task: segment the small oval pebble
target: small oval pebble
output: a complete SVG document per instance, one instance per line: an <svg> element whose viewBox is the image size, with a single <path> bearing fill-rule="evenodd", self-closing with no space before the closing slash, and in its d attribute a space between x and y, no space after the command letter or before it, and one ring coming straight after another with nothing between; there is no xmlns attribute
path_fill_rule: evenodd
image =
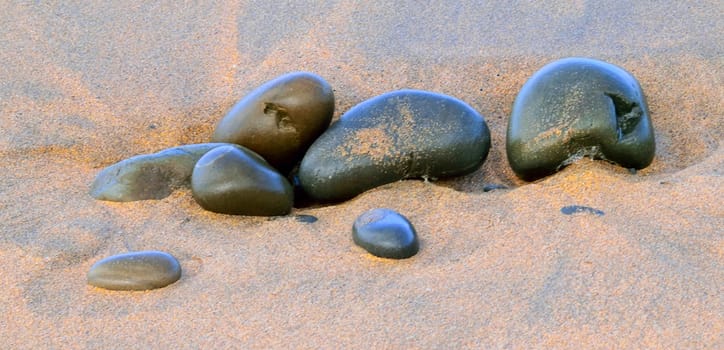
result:
<svg viewBox="0 0 724 350"><path fill-rule="evenodd" d="M293 204L293 189L289 182L257 154L241 146L221 146L210 151L200 158L194 168L191 179L191 186L194 198L201 206L207 210L219 213L241 215L271 216L284 215L290 212Z"/></svg>
<svg viewBox="0 0 724 350"><path fill-rule="evenodd" d="M461 175L474 171L484 162L490 147L490 135L486 122L480 114L464 102L450 96L419 90L400 90L378 96L359 104L348 111L314 142L303 159L299 169L299 180L304 191L312 198L321 201L339 201L348 199L374 187L408 178L437 178Z"/></svg>
<svg viewBox="0 0 724 350"><path fill-rule="evenodd" d="M355 221L353 225L353 239L355 243L375 256L386 258L401 259L412 257L419 251L419 243L416 232L409 220L400 214L390 209L382 208L377 208L366 212L359 216Z"/></svg>
<svg viewBox="0 0 724 350"><path fill-rule="evenodd" d="M237 102L218 124L212 136L213 142L227 142L241 145L259 154L280 171L286 173L300 161L308 147L328 127L334 113L334 99L332 87L322 78L314 74L306 72L295 72L281 76L262 85Z"/></svg>
<svg viewBox="0 0 724 350"><path fill-rule="evenodd" d="M583 157L609 160L627 168L641 169L649 165L654 157L655 148L654 135L642 89L632 75L620 67L597 60L585 58L567 58L548 64L533 75L524 85L516 98L507 130L506 150L510 165L518 176L527 180L533 180L550 174Z"/></svg>
<svg viewBox="0 0 724 350"><path fill-rule="evenodd" d="M148 290L164 287L177 281L181 275L181 268L179 262L170 254L159 251L141 251L115 255L103 259L95 263L90 269L87 275L88 284L98 287L111 290Z"/></svg>

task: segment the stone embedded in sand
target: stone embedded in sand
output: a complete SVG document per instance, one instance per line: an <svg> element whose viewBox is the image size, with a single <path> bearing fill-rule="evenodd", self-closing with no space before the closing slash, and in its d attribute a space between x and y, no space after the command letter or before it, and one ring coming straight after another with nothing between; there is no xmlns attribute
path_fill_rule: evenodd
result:
<svg viewBox="0 0 724 350"><path fill-rule="evenodd" d="M91 186L90 195L94 198L100 200L123 202L152 199L161 199L167 197L176 189L182 187L189 187L190 179L194 166L198 160L211 149L230 144L222 143L206 143L204 144L192 144L171 148L152 154L140 155L121 161L106 168L99 172Z"/></svg>
<svg viewBox="0 0 724 350"><path fill-rule="evenodd" d="M332 87L323 79L315 74L304 72L297 72L284 75L266 83L250 93L237 103L232 108L216 127L212 137L212 142L227 142L242 145L254 151L263 157L273 166L285 173L292 169L301 159L312 142L329 126L334 110L334 99Z"/></svg>
<svg viewBox="0 0 724 350"><path fill-rule="evenodd" d="M584 156L607 160L628 168L640 169L650 165L655 153L654 134L642 89L634 77L620 67L598 60L582 58L567 58L548 64L533 75L522 88L515 101L508 127L506 147L509 163L517 175L527 180L533 180L550 174Z"/></svg>
<svg viewBox="0 0 724 350"><path fill-rule="evenodd" d="M313 223L319 220L318 219L318 218L312 215L309 215L301 214L295 216L296 221L306 223Z"/></svg>
<svg viewBox="0 0 724 350"><path fill-rule="evenodd" d="M218 147L205 154L195 165L191 178L191 186L194 198L203 208L215 212L227 214L265 216L285 215L290 212L293 204L293 189L287 180L282 176L259 155L241 146L234 145Z"/></svg>
<svg viewBox="0 0 724 350"><path fill-rule="evenodd" d="M304 191L312 198L323 201L338 201L348 199L377 186L407 178L435 178L460 175L474 171L484 162L490 147L490 134L485 121L479 113L463 102L450 96L419 90L400 90L381 95L359 104L346 113L314 142L303 159L299 171L299 180Z"/></svg>
<svg viewBox="0 0 724 350"><path fill-rule="evenodd" d="M400 214L390 209L382 208L377 208L366 212L359 216L355 221L353 225L353 239L355 243L377 257L400 259L408 258L416 254L419 249L419 243L416 232L410 221Z"/></svg>
<svg viewBox="0 0 724 350"><path fill-rule="evenodd" d="M488 183L483 186L483 192L489 192L493 191L500 190L508 189L508 187L504 185L500 184L492 183Z"/></svg>
<svg viewBox="0 0 724 350"><path fill-rule="evenodd" d="M601 210L586 206L574 205L569 205L561 208L560 210L563 214L568 215L572 215L578 213L587 213L592 214L598 216L603 216L604 212Z"/></svg>
<svg viewBox="0 0 724 350"><path fill-rule="evenodd" d="M95 263L90 269L87 275L88 284L98 287L111 290L148 290L164 287L177 281L181 275L181 268L179 262L170 254L159 251L139 251L110 256Z"/></svg>

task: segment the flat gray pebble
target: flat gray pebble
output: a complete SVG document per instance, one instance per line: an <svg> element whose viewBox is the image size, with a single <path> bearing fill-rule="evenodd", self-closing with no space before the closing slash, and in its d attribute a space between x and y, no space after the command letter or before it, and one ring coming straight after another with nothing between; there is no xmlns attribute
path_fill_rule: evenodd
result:
<svg viewBox="0 0 724 350"><path fill-rule="evenodd" d="M168 253L157 251L140 251L120 254L105 258L95 263L90 269L87 275L87 283L93 286L111 290L150 290L164 287L177 281L181 276L181 268L177 259Z"/></svg>

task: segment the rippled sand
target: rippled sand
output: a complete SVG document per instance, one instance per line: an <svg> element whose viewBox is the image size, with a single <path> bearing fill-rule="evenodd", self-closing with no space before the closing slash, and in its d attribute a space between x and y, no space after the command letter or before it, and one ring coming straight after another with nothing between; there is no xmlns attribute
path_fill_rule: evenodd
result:
<svg viewBox="0 0 724 350"><path fill-rule="evenodd" d="M400 1L336 1L280 5L265 1L217 2L204 5L109 4L94 1L81 5L0 3L0 159L3 165L0 186L0 338L7 348L525 348L723 348L724 214L722 179L724 160L723 8L720 2L568 2L522 5ZM336 117L363 100L401 87L431 90L461 98L485 116L493 139L490 157L480 170L462 178L434 182L406 181L383 186L342 204L293 210L292 216L275 219L227 216L203 211L185 190L162 200L122 203L95 201L86 193L99 170L124 158L182 144L208 141L216 123L239 98L270 78L299 69L322 75L336 89ZM658 151L652 165L634 175L619 167L585 159L544 180L529 184L516 178L505 159L505 130L512 102L526 78L551 60L569 56L594 57L622 66L638 78L648 98ZM151 292L112 292L87 286L85 276L93 262L116 253L148 249L164 250L179 258L184 273L179 283ZM375 207L391 207L411 219L421 239L420 253L409 260L391 261L372 257L352 242L351 226L358 214ZM585 212L566 216L560 209L571 204L603 210L602 217ZM312 215L320 219L312 224L295 219L295 215ZM509 189L483 192L484 185L505 184Z"/></svg>

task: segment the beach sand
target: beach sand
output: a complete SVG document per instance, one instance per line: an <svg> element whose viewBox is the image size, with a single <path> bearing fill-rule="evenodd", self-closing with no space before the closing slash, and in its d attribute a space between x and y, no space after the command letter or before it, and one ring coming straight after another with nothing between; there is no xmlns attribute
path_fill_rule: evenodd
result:
<svg viewBox="0 0 724 350"><path fill-rule="evenodd" d="M724 203L722 138L724 134L724 5L718 1L605 2L573 1L537 3L477 2L355 1L304 2L210 1L203 5L86 2L61 4L8 1L0 4L0 153L3 169L0 181L0 341L6 349L71 348L448 348L724 348ZM335 119L358 102L398 88L416 88L447 94L465 101L486 117L493 145L485 165L471 175L429 183L412 179L386 185L339 204L295 209L288 217L267 218L220 215L202 210L185 189L164 199L124 203L96 201L88 195L90 183L102 168L126 158L183 144L207 142L218 120L243 95L283 73L301 70L318 73L335 88ZM514 97L530 75L550 61L569 56L593 57L624 67L638 79L646 94L656 135L656 157L651 166L635 173L605 162L584 159L547 178L529 184L515 177L505 157L505 132ZM112 254L148 249L168 251L181 261L183 278L166 288L144 292L114 292L88 286L85 275L94 262ZM400 261L376 258L352 243L351 226L358 214L375 207L389 207L410 218L422 240L419 254ZM564 215L560 209L568 205L590 206L606 213ZM312 215L320 219L313 223L298 222L295 215ZM483 192L484 185L504 184L508 189Z"/></svg>

